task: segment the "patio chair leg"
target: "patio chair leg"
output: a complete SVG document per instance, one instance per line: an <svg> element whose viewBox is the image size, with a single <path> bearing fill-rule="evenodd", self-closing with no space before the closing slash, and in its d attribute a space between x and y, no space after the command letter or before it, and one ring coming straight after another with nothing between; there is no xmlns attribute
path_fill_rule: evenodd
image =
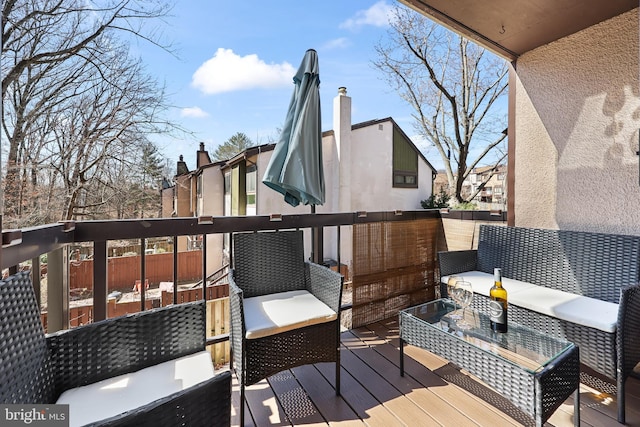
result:
<svg viewBox="0 0 640 427"><path fill-rule="evenodd" d="M244 427L245 409L245 387L243 383L241 383L240 386L240 410L239 408L240 416L240 427Z"/></svg>
<svg viewBox="0 0 640 427"><path fill-rule="evenodd" d="M335 367L336 371L335 383L336 395L340 397L340 374L341 368L340 361L340 357L339 350L338 352L338 356Z"/></svg>
<svg viewBox="0 0 640 427"><path fill-rule="evenodd" d="M618 371L617 392L617 402L618 410L617 419L620 424L625 424L625 382L625 378L622 378L622 374Z"/></svg>

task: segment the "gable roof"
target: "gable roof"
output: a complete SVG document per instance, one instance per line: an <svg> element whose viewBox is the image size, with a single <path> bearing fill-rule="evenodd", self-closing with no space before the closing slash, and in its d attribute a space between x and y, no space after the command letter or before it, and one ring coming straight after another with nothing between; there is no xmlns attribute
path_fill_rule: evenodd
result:
<svg viewBox="0 0 640 427"><path fill-rule="evenodd" d="M242 161L247 158L263 152L272 151L275 147L276 143L269 143L248 148L238 154L232 158L227 160L217 161L201 167L202 168L214 166L218 166L222 169L230 167ZM376 119L351 125L351 131L371 126L375 126L382 123L391 122L395 130L399 131L406 140L416 152L419 157L431 168L435 175L437 171L426 158L413 142L391 117L389 117L382 119ZM322 132L322 137L334 135L334 130L331 130Z"/></svg>
<svg viewBox="0 0 640 427"><path fill-rule="evenodd" d="M377 125L383 123L390 121L395 130L397 130L416 152L419 157L431 168L434 174L438 172L437 171L426 158L424 155L402 129L395 121L392 117L389 117L381 119L376 119L368 121L355 124L351 126L352 131L358 129Z"/></svg>

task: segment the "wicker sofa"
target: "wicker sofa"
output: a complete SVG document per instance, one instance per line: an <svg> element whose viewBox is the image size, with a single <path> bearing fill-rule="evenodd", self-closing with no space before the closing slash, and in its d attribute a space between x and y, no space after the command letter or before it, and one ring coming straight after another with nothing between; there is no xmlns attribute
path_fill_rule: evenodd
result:
<svg viewBox="0 0 640 427"><path fill-rule="evenodd" d="M439 252L438 257L441 280L441 295L447 297L446 282L450 275L462 276L471 282L474 290L473 308L488 313L488 290L493 283L493 268L502 268L504 286L509 293L509 320L573 342L579 346L581 363L617 382L618 420L623 423L625 419L624 394L625 382L640 361L640 342L637 338L640 328L640 288L638 284L640 269L640 237L575 231L480 225L477 250Z"/></svg>
<svg viewBox="0 0 640 427"><path fill-rule="evenodd" d="M205 350L205 302L201 301L166 307L106 320L48 335L44 334L39 310L28 273L20 273L0 282L0 404L69 404L69 425L117 426L228 426L230 422L231 376L229 370L214 374L210 356Z"/></svg>

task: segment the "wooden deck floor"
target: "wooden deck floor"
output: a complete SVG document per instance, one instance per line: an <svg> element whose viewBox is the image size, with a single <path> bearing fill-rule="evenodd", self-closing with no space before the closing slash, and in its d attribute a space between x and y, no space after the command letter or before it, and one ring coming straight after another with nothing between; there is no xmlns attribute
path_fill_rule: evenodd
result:
<svg viewBox="0 0 640 427"><path fill-rule="evenodd" d="M247 407L245 425L256 426L288 425L375 426L385 427L398 426L483 426L487 427L533 425L532 421L502 397L477 380L446 361L426 351L410 346L406 347L405 377L399 375L398 325L396 318L343 333L341 359L341 396L337 397L333 388L334 376L334 364L309 365L286 371L247 388ZM617 426L615 396L599 392L587 386L581 385L581 426ZM627 386L627 426L640 426L640 380L630 379ZM546 425L559 427L573 426L573 405L571 397L551 418ZM232 425L239 425L239 388L234 377Z"/></svg>

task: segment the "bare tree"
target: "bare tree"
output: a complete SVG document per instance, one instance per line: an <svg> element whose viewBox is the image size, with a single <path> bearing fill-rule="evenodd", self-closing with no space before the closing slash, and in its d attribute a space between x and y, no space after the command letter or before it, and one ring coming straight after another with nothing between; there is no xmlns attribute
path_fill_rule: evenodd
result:
<svg viewBox="0 0 640 427"><path fill-rule="evenodd" d="M70 219L95 216L95 212L105 212L108 208L97 209L108 202L106 188L115 188L117 184L110 179L107 170L115 166L114 162L124 163L129 174L119 175L118 179L135 183L140 176L137 171L142 167L142 159L149 143L145 135L162 131L166 123L156 118L157 110L161 107L164 94L158 88L155 82L143 73L139 62L128 59L127 55L116 50L112 56L111 67L93 75L91 86L81 95L70 99L70 105L62 111L54 131L55 144L51 153L51 166L55 168L62 180L67 198L63 214L63 219ZM125 194L112 193L113 197L135 199L140 196L129 192Z"/></svg>
<svg viewBox="0 0 640 427"><path fill-rule="evenodd" d="M9 86L20 79L27 68L35 64L60 64L75 56L83 56L95 61L97 68L103 61L101 57L106 46L94 43L96 40L115 31L126 32L159 45L157 29L145 30L145 23L166 16L171 7L165 2L152 0L106 0L91 2L80 0L4 0L3 4L2 17L2 53L12 60L2 62L2 98L4 99Z"/></svg>
<svg viewBox="0 0 640 427"><path fill-rule="evenodd" d="M497 102L507 93L507 64L501 59L408 8L397 6L391 24L389 44L379 43L376 47L378 58L373 64L382 71L390 84L415 110L414 116L417 132L430 144L436 148L444 163L451 192L460 203L474 198L483 187L482 182L476 192L466 195L462 190L464 181L476 166L490 163L496 166L505 160L506 152L502 144L506 137L506 112L497 108Z"/></svg>
<svg viewBox="0 0 640 427"><path fill-rule="evenodd" d="M2 129L8 141L5 183L7 213L14 217L15 226L31 225L35 221L47 221L105 214L110 210L105 204L114 196L112 189L115 185L111 180L115 175L104 169L126 161L134 163L137 152L116 150L116 142L127 141L131 147L140 147L150 133L165 131L174 125L159 118L159 113L166 108L164 90L146 75L139 61L131 60L124 39L134 37L141 38L166 49L154 25L169 12L169 4L155 0L104 0L93 2L81 0L5 0L3 4L2 27L2 92L3 106Z"/></svg>

